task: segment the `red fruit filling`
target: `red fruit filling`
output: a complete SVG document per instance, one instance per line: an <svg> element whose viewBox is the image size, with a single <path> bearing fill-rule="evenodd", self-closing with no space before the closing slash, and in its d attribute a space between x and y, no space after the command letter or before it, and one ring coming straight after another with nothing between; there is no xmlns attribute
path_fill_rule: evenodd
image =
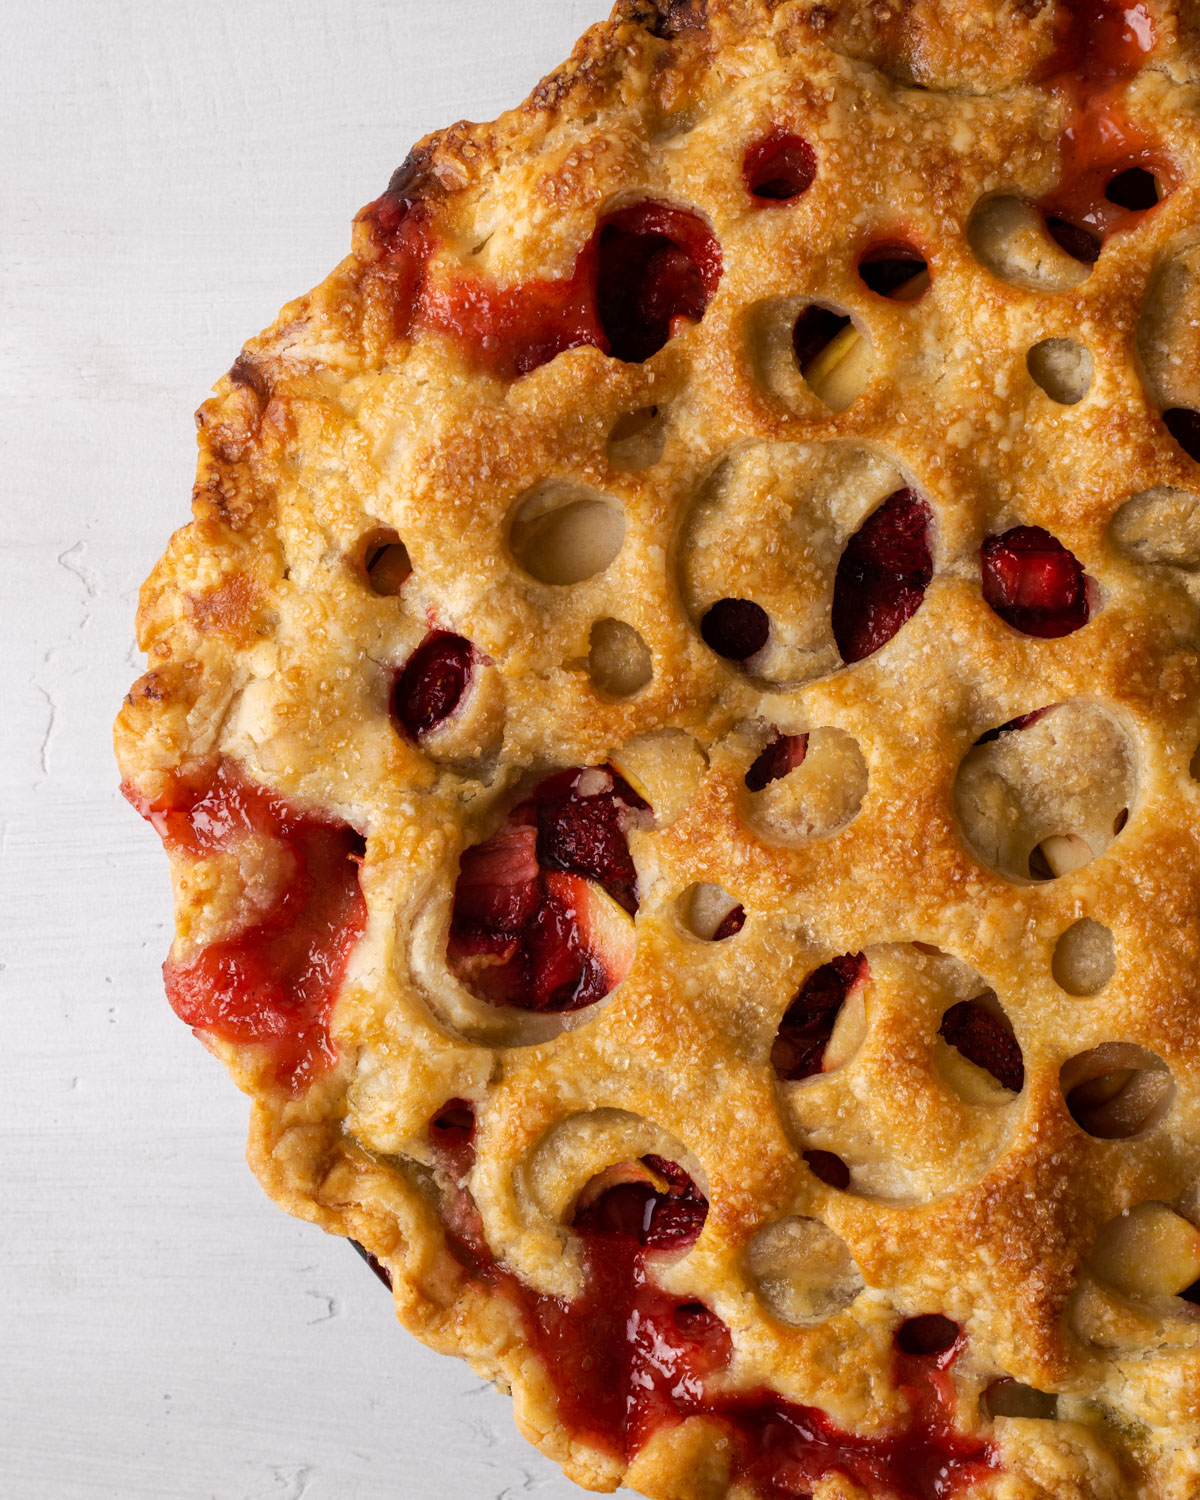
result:
<svg viewBox="0 0 1200 1500"><path fill-rule="evenodd" d="M415 740L435 729L457 709L470 683L475 659L474 647L464 637L439 631L429 634L403 667L394 689L392 701L393 713L408 737Z"/></svg>
<svg viewBox="0 0 1200 1500"><path fill-rule="evenodd" d="M712 941L721 941L734 936L742 930L746 919L744 907L740 903L729 911L715 929L712 935Z"/></svg>
<svg viewBox="0 0 1200 1500"><path fill-rule="evenodd" d="M810 974L784 1016L772 1048L771 1061L777 1076L783 1081L796 1081L822 1072L825 1050L833 1031L839 1011L852 989L865 982L869 975L867 963L862 953L836 957Z"/></svg>
<svg viewBox="0 0 1200 1500"><path fill-rule="evenodd" d="M832 613L832 629L843 660L849 664L869 656L889 641L919 608L933 572L929 535L932 518L930 507L908 488L890 496L863 524L845 547L836 572Z"/></svg>
<svg viewBox="0 0 1200 1500"><path fill-rule="evenodd" d="M517 379L571 348L591 345L627 362L640 362L659 350L673 334L702 317L721 277L722 257L719 243L702 219L690 210L656 201L633 204L606 217L580 253L570 275L556 280L534 279L503 288L485 276L458 271L430 277L429 264L441 243L433 228L434 204L443 191L418 153L396 173L385 195L362 211L358 219L369 226L379 255L364 271L364 285L389 308L395 337L408 338L421 329L431 329L453 339L474 364L505 379Z"/></svg>
<svg viewBox="0 0 1200 1500"><path fill-rule="evenodd" d="M1086 575L1075 556L1042 527L1020 525L1000 535L987 538L981 547L982 589L984 600L1006 623L1025 634L1040 638L1057 638L1070 633L1087 623L1090 615Z"/></svg>
<svg viewBox="0 0 1200 1500"><path fill-rule="evenodd" d="M431 1142L447 1161L455 1178L464 1177L475 1161L475 1118L474 1109L470 1102L462 1099L454 1099L445 1105L429 1123L429 1135Z"/></svg>
<svg viewBox="0 0 1200 1500"><path fill-rule="evenodd" d="M663 203L647 202L619 210L604 220L599 229L596 302L598 317L612 356L625 362L643 362L661 349L672 335L702 318L720 279L723 264L720 246L709 229L694 212Z"/></svg>
<svg viewBox="0 0 1200 1500"><path fill-rule="evenodd" d="M1054 51L1041 70L1041 79L1062 85L1072 82L1083 92L1124 79L1139 71L1157 43L1156 27L1151 10L1140 0L1057 0L1054 17Z"/></svg>
<svg viewBox="0 0 1200 1500"><path fill-rule="evenodd" d="M800 197L809 189L816 175L817 161L812 147L799 136L781 131L776 131L747 150L742 167L748 192L763 204L790 202Z"/></svg>
<svg viewBox="0 0 1200 1500"><path fill-rule="evenodd" d="M1029 727L1050 712L1053 705L1051 705L1015 718L982 734L974 744L978 745L993 742L1002 734L1021 731Z"/></svg>
<svg viewBox="0 0 1200 1500"><path fill-rule="evenodd" d="M822 1411L787 1401L765 1388L735 1398L708 1392L708 1377L729 1365L733 1344L725 1323L701 1302L673 1297L652 1281L653 1256L685 1252L698 1237L708 1211L704 1197L679 1165L654 1155L602 1174L581 1195L573 1227L582 1244L585 1289L572 1303L533 1292L494 1259L484 1237L480 1217L461 1181L444 1209L447 1248L473 1279L507 1297L520 1311L529 1341L546 1368L561 1420L572 1435L627 1463L655 1432L701 1414L719 1423L730 1441L730 1480L749 1485L766 1500L803 1500L819 1480L843 1474L877 1500L946 1500L997 1467L993 1448L954 1431L955 1394L949 1371L962 1343L956 1340L936 1358L897 1349L894 1379L908 1401L909 1415L893 1434L880 1439L844 1435Z"/></svg>
<svg viewBox="0 0 1200 1500"><path fill-rule="evenodd" d="M1163 420L1170 434L1188 456L1195 461L1200 462L1200 412L1185 408L1172 408L1163 413Z"/></svg>
<svg viewBox="0 0 1200 1500"><path fill-rule="evenodd" d="M1023 1089L1024 1071L1021 1049L1006 1020L976 1001L969 1000L954 1004L944 1015L938 1033L969 1061L989 1072L1002 1086L1018 1093Z"/></svg>
<svg viewBox="0 0 1200 1500"><path fill-rule="evenodd" d="M762 791L769 783L782 778L802 764L806 756L808 744L808 734L794 735L777 735L760 753L746 773L745 785L752 792Z"/></svg>
<svg viewBox="0 0 1200 1500"><path fill-rule="evenodd" d="M718 601L707 610L701 621L700 632L703 640L717 654L728 660L745 661L759 652L766 643L770 632L770 621L765 609L749 600L728 598Z"/></svg>
<svg viewBox="0 0 1200 1500"><path fill-rule="evenodd" d="M249 782L231 762L221 759L190 778L178 778L164 797L150 804L128 785L122 789L134 807L153 825L168 846L199 856L234 850L239 842L254 834L286 848L291 872L266 913L235 936L208 945L187 961L168 960L163 969L167 995L175 1012L198 1032L234 1043L262 1045L270 1055L277 1084L295 1094L338 1058L329 1033L329 1018L351 950L366 925L366 909L359 885L359 868L366 846L361 836L345 825L292 809L283 799Z"/></svg>
<svg viewBox="0 0 1200 1500"><path fill-rule="evenodd" d="M843 1191L850 1185L850 1170L842 1159L833 1153L821 1150L808 1150L803 1153L806 1162L813 1173L819 1180L836 1189Z"/></svg>
<svg viewBox="0 0 1200 1500"><path fill-rule="evenodd" d="M605 996L623 979L633 958L632 916L637 912L637 879L626 838L628 829L649 811L648 806L619 775L609 770L569 770L546 779L510 815L506 826L490 839L463 852L455 892L448 949L450 967L473 992L493 1004L553 1013L576 1010Z"/></svg>

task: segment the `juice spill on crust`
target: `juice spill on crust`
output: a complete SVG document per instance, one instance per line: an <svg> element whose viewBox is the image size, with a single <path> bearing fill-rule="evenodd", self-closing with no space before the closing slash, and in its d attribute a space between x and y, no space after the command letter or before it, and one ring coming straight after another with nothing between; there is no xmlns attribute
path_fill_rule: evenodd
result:
<svg viewBox="0 0 1200 1500"><path fill-rule="evenodd" d="M724 1322L701 1302L665 1292L650 1275L656 1257L679 1255L696 1243L709 1207L689 1175L675 1163L654 1155L610 1169L599 1180L614 1182L593 1198L585 1188L577 1203L572 1229L582 1243L585 1290L572 1302L531 1291L491 1256L480 1219L464 1183L474 1157L461 1100L451 1102L454 1141L443 1147L442 1111L429 1132L452 1188L444 1219L449 1249L471 1277L505 1296L520 1310L528 1340L548 1370L561 1420L573 1436L627 1463L660 1430L699 1415L719 1424L729 1439L730 1479L750 1484L764 1500L803 1500L820 1480L841 1473L879 1500L947 1500L996 1469L992 1447L954 1428L955 1395L949 1371L965 1341L955 1326L935 1314L901 1324L900 1335L914 1323L937 1322L953 1329L953 1337L927 1344L902 1336L895 1346L893 1376L909 1407L905 1422L885 1438L859 1438L839 1431L823 1411L788 1401L766 1388L731 1397L709 1389L709 1377L727 1368L733 1357L732 1339Z"/></svg>
<svg viewBox="0 0 1200 1500"><path fill-rule="evenodd" d="M220 758L190 777L176 778L167 794L152 804L127 784L122 789L128 800L153 825L167 846L201 857L233 850L240 841L253 835L275 841L290 851L291 874L267 910L252 924L229 938L211 943L185 962L168 959L163 968L167 994L174 1011L198 1032L234 1043L263 1045L270 1054L277 1084L297 1094L338 1057L329 1032L329 1018L351 950L366 925L366 905L359 886L359 866L366 847L361 836L343 824L293 810L283 799L249 782L231 762Z"/></svg>
<svg viewBox="0 0 1200 1500"><path fill-rule="evenodd" d="M1110 235L1133 227L1155 202L1179 184L1179 171L1158 142L1130 121L1120 103L1125 84L1142 68L1158 42L1154 18L1142 0L1060 0L1055 17L1055 48L1040 73L1039 82L1066 100L1067 117L1060 141L1059 180L1038 204L1053 238L1076 260L1093 262ZM1140 189L1131 195L1112 186L1126 173L1151 185L1148 199Z"/></svg>

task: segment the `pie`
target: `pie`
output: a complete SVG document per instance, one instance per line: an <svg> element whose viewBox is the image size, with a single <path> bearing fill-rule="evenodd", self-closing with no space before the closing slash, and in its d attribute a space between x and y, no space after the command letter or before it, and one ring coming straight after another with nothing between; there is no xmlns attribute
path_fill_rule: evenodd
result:
<svg viewBox="0 0 1200 1500"><path fill-rule="evenodd" d="M201 410L194 510L142 591L138 631L149 660L116 725L125 793L165 841L176 899L167 997L253 1100L250 1161L281 1206L357 1243L389 1282L404 1326L511 1391L519 1428L582 1486L672 1500L1195 1499L1200 1489L1200 375L1200 9L1173 0L624 0L522 106L489 125L458 124L422 142L356 222L350 256L244 349Z"/></svg>

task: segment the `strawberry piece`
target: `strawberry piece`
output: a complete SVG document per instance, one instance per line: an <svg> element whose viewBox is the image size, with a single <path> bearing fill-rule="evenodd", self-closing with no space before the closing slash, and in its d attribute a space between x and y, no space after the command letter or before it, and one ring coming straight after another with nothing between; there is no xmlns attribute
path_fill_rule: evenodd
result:
<svg viewBox="0 0 1200 1500"><path fill-rule="evenodd" d="M1006 623L1025 634L1040 638L1056 638L1070 633L1087 623L1090 614L1085 573L1075 556L1042 527L1021 526L985 540L981 549L982 591L985 601Z"/></svg>
<svg viewBox="0 0 1200 1500"><path fill-rule="evenodd" d="M806 756L808 744L808 734L803 734L795 736L778 735L762 750L745 775L745 785L752 792L761 791L770 783L783 777L802 764Z"/></svg>
<svg viewBox="0 0 1200 1500"><path fill-rule="evenodd" d="M822 1072L825 1050L833 1031L839 1011L851 990L869 976L866 961L862 953L836 957L810 974L784 1015L772 1049L771 1060L777 1076L783 1081L796 1081Z"/></svg>
<svg viewBox="0 0 1200 1500"><path fill-rule="evenodd" d="M612 356L625 362L640 363L655 354L681 325L701 320L721 276L722 260L719 243L697 214L668 204L648 202L629 206L608 217L600 227L597 245L597 314Z"/></svg>
<svg viewBox="0 0 1200 1500"><path fill-rule="evenodd" d="M717 926L712 935L712 941L722 941L735 935L742 930L746 917L744 907L739 903L728 912Z"/></svg>
<svg viewBox="0 0 1200 1500"><path fill-rule="evenodd" d="M929 505L907 488L891 495L865 522L848 543L839 562L835 582L831 624L838 648L845 663L854 663L874 653L890 640L919 608L933 572L929 536L932 514Z"/></svg>
<svg viewBox="0 0 1200 1500"><path fill-rule="evenodd" d="M638 906L636 871L626 843L626 828L649 807L618 774L608 769L567 770L544 780L492 838L463 852L452 914L447 956L452 970L475 993L492 1004L553 1013L575 1010L604 997L624 978L633 960L633 918Z"/></svg>
<svg viewBox="0 0 1200 1500"><path fill-rule="evenodd" d="M408 660L400 675L393 692L393 712L408 737L415 740L432 731L457 709L466 691L472 676L475 654L471 643L461 636L439 631L429 635Z"/></svg>
<svg viewBox="0 0 1200 1500"><path fill-rule="evenodd" d="M689 1176L680 1166L655 1155L648 1155L640 1159L646 1171L642 1180L619 1181L593 1198L584 1189L573 1222L577 1230L588 1235L622 1236L647 1249L682 1251L696 1242L707 1215L708 1203Z"/></svg>
<svg viewBox="0 0 1200 1500"><path fill-rule="evenodd" d="M794 201L808 190L816 176L817 162L813 148L800 137L784 131L775 131L749 149L744 159L743 172L748 191L764 205Z"/></svg>
<svg viewBox="0 0 1200 1500"><path fill-rule="evenodd" d="M700 632L706 644L717 654L728 660L743 661L753 656L765 646L770 632L770 620L765 610L751 601L726 597L711 606L701 621Z"/></svg>
<svg viewBox="0 0 1200 1500"><path fill-rule="evenodd" d="M976 1001L969 1000L955 1004L944 1014L939 1034L968 1060L988 1072L1004 1087L1019 1094L1024 1084L1024 1070L1021 1049L1011 1030L1000 1017Z"/></svg>

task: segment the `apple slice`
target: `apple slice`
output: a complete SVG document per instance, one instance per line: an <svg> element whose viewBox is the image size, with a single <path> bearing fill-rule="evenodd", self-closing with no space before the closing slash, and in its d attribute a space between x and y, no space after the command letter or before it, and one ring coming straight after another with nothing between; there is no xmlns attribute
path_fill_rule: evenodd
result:
<svg viewBox="0 0 1200 1500"><path fill-rule="evenodd" d="M1103 1227L1098 1235L1088 1264L1095 1277L1117 1290L1135 1297L1178 1296L1200 1278L1200 1232L1193 1224L1161 1202L1143 1202Z"/></svg>

